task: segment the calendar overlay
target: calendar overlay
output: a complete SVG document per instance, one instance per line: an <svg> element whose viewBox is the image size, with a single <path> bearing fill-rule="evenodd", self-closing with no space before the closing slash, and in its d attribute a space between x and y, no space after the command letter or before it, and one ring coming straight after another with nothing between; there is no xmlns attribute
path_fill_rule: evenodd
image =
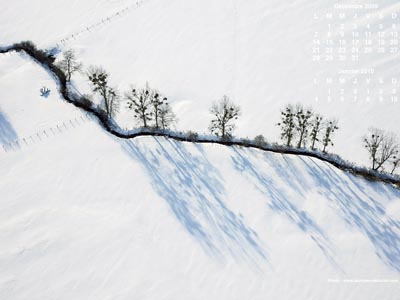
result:
<svg viewBox="0 0 400 300"><path fill-rule="evenodd" d="M312 44L312 63L315 70L313 81L315 93L315 101L335 101L370 102L374 101L383 102L399 102L400 71L395 68L395 61L399 62L399 32L400 12L383 7L375 3L354 4L348 3L335 3L330 11L314 13L313 20L316 24Z"/></svg>

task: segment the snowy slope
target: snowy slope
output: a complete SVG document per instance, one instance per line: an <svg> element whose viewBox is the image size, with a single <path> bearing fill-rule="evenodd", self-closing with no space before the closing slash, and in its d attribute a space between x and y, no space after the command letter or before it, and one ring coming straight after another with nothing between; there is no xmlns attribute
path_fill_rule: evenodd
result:
<svg viewBox="0 0 400 300"><path fill-rule="evenodd" d="M148 82L169 96L179 119L178 129L206 131L209 123L208 110L212 102L227 94L242 107L243 114L238 123L237 135L253 137L262 132L270 141L279 141L279 132L275 125L279 120L279 110L288 102L298 102L312 106L328 118L338 117L341 129L337 134L335 152L350 160L365 164L368 158L360 139L370 126L374 126L400 133L397 121L400 111L399 102L390 102L389 97L393 87L399 89L398 53L364 57L358 62L334 63L312 62L312 42L315 32L325 32L330 20L314 19L314 13L321 15L326 12L331 12L336 1L313 2L309 1L258 1L224 0L220 1L176 0L167 1L150 0L103 25L85 32L86 27L93 23L90 18L81 26L82 34L62 45L62 49L73 48L86 66L93 65L103 65L111 74L112 84L120 88L122 94L131 84L142 85ZM372 67L375 71L372 83L367 84L362 76L358 85L361 94L369 87L373 93L371 102L347 100L343 102L336 97L330 103L325 100L315 101L315 96L326 93L326 86L314 84L314 78L337 77L339 69L356 69ZM378 1L379 9L374 12L383 14L383 20L371 19L372 26L391 23L391 13L400 10L396 1ZM31 34L32 39L47 47L55 46L56 41ZM76 82L81 91L90 92L86 78L78 77ZM385 91L385 101L377 101L377 92L380 87ZM106 18L100 11L94 11L95 18ZM31 32L42 32L42 28L32 26ZM353 90L346 86L345 96L349 97ZM398 78L397 84L393 85L390 81L391 77ZM378 78L385 78L384 84L377 84ZM133 126L132 119L122 126ZM50 27L48 35L54 36ZM349 35L350 28L346 26L346 31ZM97 6L105 8L105 3ZM360 23L369 21L363 18ZM372 32L375 39L378 33ZM348 9L346 13L355 13Z"/></svg>
<svg viewBox="0 0 400 300"><path fill-rule="evenodd" d="M130 140L121 140L109 135L92 119L88 120L85 114L60 100L49 75L24 57L17 54L0 56L2 102L1 107L1 137L10 140L19 139L37 132L41 138L0 153L0 299L286 299L397 299L400 292L398 277L400 269L400 192L389 185L371 182L352 176L316 159L216 145L199 145L149 137ZM49 86L53 90L47 99L38 96L41 85ZM66 127L56 128L60 122L66 123ZM360 282L342 280L365 280ZM57 129L54 134L49 128Z"/></svg>
<svg viewBox="0 0 400 300"><path fill-rule="evenodd" d="M212 102L227 94L242 107L243 114L238 123L237 135L251 138L261 133L271 141L279 141L279 133L276 124L279 120L279 111L285 104L298 102L312 106L327 118L339 118L340 131L335 136L336 145L333 151L352 161L367 164L368 156L362 146L361 139L371 125L400 133L397 120L400 113L399 102L389 101L392 89L399 90L398 53L382 55L374 54L364 56L357 62L312 62L313 37L316 31L323 33L332 21L321 18L323 14L329 12L340 13L333 8L337 1L261 1L223 0L219 1L177 0L166 1L158 0L130 1L101 1L67 2L58 0L49 2L37 1L25 1L10 5L0 12L2 37L0 43L4 45L24 39L31 39L41 47L73 48L86 67L90 65L103 65L111 74L111 82L123 92L132 84L140 86L148 82L168 96L179 118L178 129L206 132L209 121L208 110ZM346 101L339 101L336 95L330 103L322 96L328 89L322 84L314 85L314 78L338 77L338 70L374 68L372 83L367 84L361 76L358 85L360 94L364 95L367 88L372 91L372 101L351 101L352 90L347 84L345 92ZM385 25L385 31L390 31L392 12L398 12L400 8L396 1L382 0L376 2L380 7L372 12L382 18L360 19L359 24L370 22L373 27L381 23ZM90 92L87 80L82 76L75 79L80 91ZM122 127L134 126L131 115L125 115ZM385 100L380 102L377 95L380 88L384 91ZM351 25L348 21L345 25L346 34L351 34ZM355 10L345 10L348 14L361 12ZM24 15L24 21L18 21L17 15ZM377 32L373 31L371 36L377 40ZM385 80L383 84L376 82L380 77ZM391 78L397 78L397 83L392 85ZM317 95L323 100L314 101ZM368 1L357 1L363 5Z"/></svg>
<svg viewBox="0 0 400 300"><path fill-rule="evenodd" d="M82 29L95 25L112 16L117 13L124 14L126 9L130 9L135 1L127 0L93 0L77 1L79 0L67 1L58 0L52 1L39 1L19 0L12 3L5 1L0 1L1 9L1 19L0 28L2 45L8 45L23 40L29 40L36 41L40 47L52 46L64 39L69 37L73 34L77 37Z"/></svg>
<svg viewBox="0 0 400 300"><path fill-rule="evenodd" d="M86 65L101 64L112 74L112 82L123 90L131 84L143 85L147 81L158 88L171 98L180 121L178 128L207 131L211 103L226 94L242 107L243 113L238 123L237 135L253 137L261 133L274 142L279 139L278 129L275 125L279 120L279 110L287 103L299 102L312 106L328 118L336 117L340 120L341 130L337 135L335 151L346 158L364 164L367 158L361 144L361 138L370 126L380 127L400 133L397 121L400 111L399 102L393 103L387 100L381 103L374 99L371 103L333 100L329 104L325 99L315 103L314 96L320 92L313 82L315 77L333 76L337 74L337 64L312 63L312 39L316 30L323 31L329 21L313 20L313 14L328 11L336 1L326 1L322 4L310 1L233 1L229 0L215 1L180 0L168 1L154 0L147 3L121 20L66 45L75 49ZM399 76L397 53L382 61L381 56L373 56L356 64L346 63L343 68L375 67L375 77ZM392 2L382 3L386 17L390 16L387 6L392 7L392 11L397 11L399 7ZM391 85L386 81L383 87L387 92ZM80 87L84 89L85 81L79 79ZM366 88L366 84L360 83L362 89ZM347 95L352 92L346 89Z"/></svg>

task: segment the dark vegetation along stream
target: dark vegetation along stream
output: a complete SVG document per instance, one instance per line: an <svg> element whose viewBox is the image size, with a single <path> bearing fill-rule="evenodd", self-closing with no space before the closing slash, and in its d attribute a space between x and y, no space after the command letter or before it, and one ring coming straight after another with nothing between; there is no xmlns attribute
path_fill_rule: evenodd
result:
<svg viewBox="0 0 400 300"><path fill-rule="evenodd" d="M392 184L400 189L400 179L398 176L377 172L364 167L357 166L350 162L344 160L336 155L323 153L318 151L313 151L305 149L299 149L272 144L265 144L261 145L254 142L242 139L223 140L207 137L200 137L196 135L170 131L165 131L146 129L137 130L133 132L121 129L112 119L108 118L102 109L93 105L88 99L75 93L69 87L65 74L55 63L55 57L43 50L37 48L32 42L27 41L14 44L12 46L0 48L0 53L14 52L24 52L32 59L48 71L57 84L59 92L64 100L80 108L96 117L101 125L106 131L115 136L122 139L129 139L141 136L160 136L184 142L203 143L212 143L230 146L238 146L258 149L263 151L267 151L284 154L298 155L312 157L328 163L342 170L373 181L379 181Z"/></svg>

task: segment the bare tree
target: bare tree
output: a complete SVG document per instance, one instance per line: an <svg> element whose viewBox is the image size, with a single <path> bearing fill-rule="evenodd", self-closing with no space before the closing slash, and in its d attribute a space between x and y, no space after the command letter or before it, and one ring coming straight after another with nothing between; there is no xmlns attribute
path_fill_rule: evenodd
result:
<svg viewBox="0 0 400 300"><path fill-rule="evenodd" d="M233 121L239 117L240 113L240 107L233 104L229 98L225 94L220 101L212 105L210 111L213 116L213 118L209 127L210 131L214 134L223 139L228 139L232 137L232 133L235 127Z"/></svg>
<svg viewBox="0 0 400 300"><path fill-rule="evenodd" d="M93 66L89 68L87 75L93 87L93 92L97 93L101 96L103 103L104 108L108 118L110 118L114 115L118 108L117 101L119 97L117 90L114 88L109 87L108 82L108 73L101 67Z"/></svg>
<svg viewBox="0 0 400 300"><path fill-rule="evenodd" d="M279 125L281 129L281 139L285 142L286 146L290 147L295 136L295 111L292 105L288 104L282 112L281 110L281 122L277 123L278 127Z"/></svg>
<svg viewBox="0 0 400 300"><path fill-rule="evenodd" d="M92 83L94 92L98 92L101 96L105 95L107 90L108 84L108 80L109 74L102 67L98 66L90 66L88 70L87 75L90 82Z"/></svg>
<svg viewBox="0 0 400 300"><path fill-rule="evenodd" d="M162 130L165 130L170 128L176 121L176 117L168 103L165 103L159 107L158 117L159 121L159 125Z"/></svg>
<svg viewBox="0 0 400 300"><path fill-rule="evenodd" d="M151 99L151 103L153 107L154 116L155 126L158 130L161 126L161 119L163 112L166 113L166 107L168 107L167 98L165 97L161 97L159 93L155 92L157 93L154 93L150 99ZM164 116L165 118L165 113Z"/></svg>
<svg viewBox="0 0 400 300"><path fill-rule="evenodd" d="M153 89L146 83L146 90L149 91L149 100L152 110L153 115L154 113L154 127L159 130L160 128L165 129L173 123L175 116L172 111L168 105L168 99L160 94L157 90Z"/></svg>
<svg viewBox="0 0 400 300"><path fill-rule="evenodd" d="M375 128L370 128L370 132L368 136L364 136L363 139L364 143L364 147L366 148L369 153L372 164L372 169L374 170L378 169L376 168L378 157L378 151L380 150L383 139L384 132L382 130Z"/></svg>
<svg viewBox="0 0 400 300"><path fill-rule="evenodd" d="M390 162L392 162L392 166L391 173L392 175L395 174L395 171L400 164L400 158L397 154L396 156L394 156L392 161Z"/></svg>
<svg viewBox="0 0 400 300"><path fill-rule="evenodd" d="M333 146L334 144L332 140L333 133L340 128L337 126L338 122L337 120L330 120L325 123L325 133L322 140L323 146L323 152L326 152L326 147L330 145Z"/></svg>
<svg viewBox="0 0 400 300"><path fill-rule="evenodd" d="M134 111L134 117L141 123L144 128L149 128L149 122L153 119L153 115L151 103L151 95L149 89L143 89L138 91L133 87L130 92L125 95L128 101L128 107Z"/></svg>
<svg viewBox="0 0 400 300"><path fill-rule="evenodd" d="M388 132L387 131L384 135L383 141L378 161L378 166L377 164L378 169L381 168L383 172L384 170L384 164L391 161L392 160L396 161L396 155L398 154L399 150L399 145L395 136L394 133Z"/></svg>
<svg viewBox="0 0 400 300"><path fill-rule="evenodd" d="M393 133L386 132L380 129L376 128L370 128L368 135L363 137L364 142L364 146L369 153L372 165L372 170L383 170L384 164L393 159L394 164L392 173L396 168L399 162L396 162L396 156L399 150L399 146L395 136Z"/></svg>
<svg viewBox="0 0 400 300"><path fill-rule="evenodd" d="M76 58L75 53L73 50L69 49L63 53L63 58L58 64L59 68L64 72L66 76L66 80L69 82L71 80L72 74L82 69L82 63L78 62Z"/></svg>
<svg viewBox="0 0 400 300"><path fill-rule="evenodd" d="M311 149L314 150L315 150L315 143L319 141L319 136L322 129L322 122L323 118L321 115L317 114L316 114L313 119L311 125L312 126L311 131L310 137L311 139Z"/></svg>
<svg viewBox="0 0 400 300"><path fill-rule="evenodd" d="M104 105L106 109L106 112L109 118L114 117L117 112L118 112L119 108L119 101L120 97L118 92L116 88L108 87L107 91L107 95L106 98L102 99L104 100Z"/></svg>
<svg viewBox="0 0 400 300"><path fill-rule="evenodd" d="M311 108L305 109L302 105L298 104L297 104L295 110L295 121L296 119L295 127L297 131L299 139L298 140L297 146L299 149L302 145L305 146L309 131L309 128L313 114L312 110Z"/></svg>

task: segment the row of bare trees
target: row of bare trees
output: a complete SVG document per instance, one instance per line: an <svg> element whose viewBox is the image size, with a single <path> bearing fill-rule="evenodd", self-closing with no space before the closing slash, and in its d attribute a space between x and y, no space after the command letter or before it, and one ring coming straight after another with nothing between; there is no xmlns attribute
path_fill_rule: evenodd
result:
<svg viewBox="0 0 400 300"><path fill-rule="evenodd" d="M322 115L316 112L311 108L306 108L299 104L293 105L288 103L281 112L281 121L276 125L280 127L280 136L285 145L289 147L305 148L309 147L313 150L320 148L325 153L328 146L333 146L333 135L339 128L337 119L325 119ZM133 111L133 116L142 128L152 128L165 130L170 128L176 121L176 117L168 103L168 99L147 84L146 87L141 89L132 88L122 96L126 101L127 107ZM400 165L400 145L395 135L376 128L370 128L368 135L363 137L363 143L370 156L372 170L389 172L393 174ZM235 127L235 122L241 114L241 109L230 100L225 94L220 101L214 103L210 109L212 117L209 127L210 132L222 140L228 140L232 138ZM92 85L92 90L101 97L105 114L108 119L113 118L118 110L122 98L116 88L110 86L108 82L109 75L102 67L90 67L87 73L88 78ZM68 50L63 53L63 58L58 64L59 68L65 73L68 83L73 74L82 70L82 64L77 61L75 54L72 50ZM258 144L265 144L264 136L260 135L253 140Z"/></svg>
<svg viewBox="0 0 400 300"><path fill-rule="evenodd" d="M168 103L168 99L164 97L156 90L152 88L151 89L147 83L145 88L140 89L132 88L121 97L116 87L111 87L108 82L109 76L108 72L101 67L97 66L91 66L87 72L87 77L92 86L92 91L100 96L106 119L112 119L120 108L121 98L125 98L128 108L134 112L134 117L140 125L145 128L153 128L166 130L175 123L176 117ZM63 53L63 59L58 63L58 67L65 73L67 82L70 82L73 74L82 71L82 63L78 62L75 54L72 50L68 50Z"/></svg>
<svg viewBox="0 0 400 300"><path fill-rule="evenodd" d="M159 92L147 86L142 89L132 88L124 94L128 106L134 113L134 117L142 127L146 128L150 127L158 129L167 129L177 120L171 108L166 97L161 96ZM87 76L92 85L92 91L101 97L105 113L108 119L114 117L120 106L119 106L121 97L116 88L110 86L108 82L109 74L101 67L91 66L87 72ZM232 103L227 96L223 96L220 102L214 103L210 110L213 116L209 128L211 132L222 139L227 139L231 138L235 125L233 121L237 119L240 114L240 108ZM68 83L71 79L73 74L82 70L82 64L78 62L75 54L72 50L68 50L63 53L63 58L58 64L59 68L65 73Z"/></svg>
<svg viewBox="0 0 400 300"><path fill-rule="evenodd" d="M335 131L339 129L337 119L324 120L323 116L318 113L314 112L312 108L305 108L300 104L293 105L289 103L281 112L281 121L277 124L281 130L281 140L289 147L294 145L298 148L310 146L312 150L316 150L317 144L321 144L323 152L326 152L326 147L334 145L332 138Z"/></svg>
<svg viewBox="0 0 400 300"><path fill-rule="evenodd" d="M322 151L326 153L326 147L334 145L332 140L334 132L339 129L337 119L325 120L320 114L316 113L310 108L305 108L300 104L293 105L289 104L281 112L281 122L277 123L281 130L281 138L285 145L289 147L295 146L298 148L310 146L312 150L316 149L318 142L322 147ZM210 110L213 117L209 128L212 133L223 139L227 139L231 138L235 126L234 121L239 117L241 112L240 107L234 104L227 96L223 96L219 102L213 104ZM264 139L258 136L257 140L260 142Z"/></svg>
<svg viewBox="0 0 400 300"><path fill-rule="evenodd" d="M142 127L146 128L151 127L164 130L168 129L176 122L176 118L170 106L166 97L161 96L159 92L151 88L150 88L147 83L146 88L137 90L136 88L131 88L131 90L125 94L128 104L128 108L134 111L134 118L139 121Z"/></svg>
<svg viewBox="0 0 400 300"><path fill-rule="evenodd" d="M92 85L93 92L98 94L101 97L107 118L111 119L120 108L121 99L124 98L128 108L134 112L133 116L139 125L144 128L150 128L166 130L170 128L175 123L176 118L168 102L168 99L160 94L157 90L152 88L147 83L145 88L138 89L133 87L121 97L116 88L110 87L108 84L108 74L102 67L95 67L91 66L87 73L88 78Z"/></svg>
<svg viewBox="0 0 400 300"><path fill-rule="evenodd" d="M311 150L316 150L319 143L324 154L328 146L333 146L333 135L335 131L339 129L337 119L332 119L324 120L323 116L315 112L310 108L305 108L300 104L293 105L289 104L281 111L281 121L277 124L281 130L281 138L285 145L289 147L295 146L298 148L310 146ZM370 157L371 165L372 170L386 172L393 174L400 165L400 144L395 134L376 128L371 128L368 135L363 137L364 145L368 152ZM235 126L234 122L240 115L240 107L232 103L226 95L218 102L213 104L210 110L213 117L209 128L212 133L223 139L231 139ZM259 135L253 140L256 144L261 146L266 143L263 135Z"/></svg>
<svg viewBox="0 0 400 300"><path fill-rule="evenodd" d="M322 150L324 153L329 145L333 146L333 134L338 128L338 122L334 119L325 121L321 115L313 112L311 108L305 108L300 104L293 105L289 104L281 112L281 121L277 124L281 130L281 138L285 145L289 147L295 146L299 148L310 145L311 149L315 150L318 143L322 145ZM228 139L232 138L233 131L235 127L234 121L237 120L241 113L240 107L234 104L227 96L223 96L221 100L213 104L210 110L213 117L210 124L209 128L211 132L222 139ZM263 139L259 135L257 139L260 144Z"/></svg>

